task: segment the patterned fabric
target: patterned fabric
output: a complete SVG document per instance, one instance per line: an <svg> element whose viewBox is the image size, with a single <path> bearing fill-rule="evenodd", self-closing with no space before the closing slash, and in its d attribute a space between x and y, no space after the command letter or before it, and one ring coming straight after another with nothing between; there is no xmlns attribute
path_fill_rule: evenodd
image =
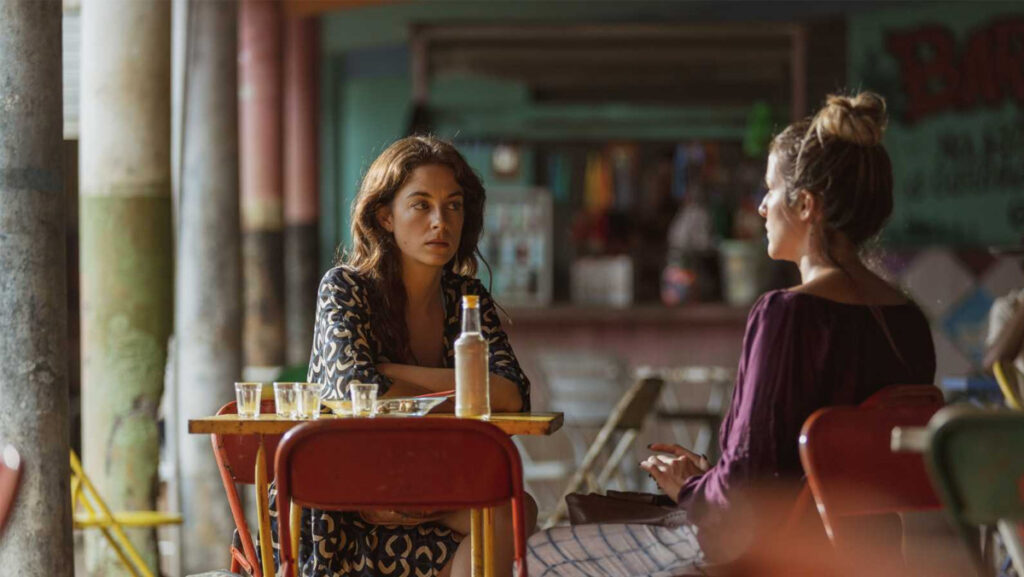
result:
<svg viewBox="0 0 1024 577"><path fill-rule="evenodd" d="M682 575L703 575L704 560L697 539L697 529L690 524L673 529L643 525L593 524L568 527L557 527L534 534L528 541L528 573L532 577L675 577Z"/></svg>
<svg viewBox="0 0 1024 577"><path fill-rule="evenodd" d="M311 357L308 381L323 383L334 388L334 397L347 398L349 381L378 383L378 394L384 394L391 385L390 379L375 370L376 363L399 362L395 351L387 351L376 337L372 327L373 313L369 298L370 284L357 273L345 267L335 267L325 274L319 288L313 352ZM517 384L523 400L523 411L529 411L529 382L519 365L501 325L493 299L479 280L458 275L445 270L441 280L446 320L443 337L445 368L454 368L454 343L461 331L461 301L463 295L479 295L482 332L489 343L490 357L489 371Z"/></svg>
<svg viewBox="0 0 1024 577"><path fill-rule="evenodd" d="M432 522L414 526L374 525L366 522L356 513L303 509L299 557L302 577L375 577L379 575L399 577L429 577L437 574L450 560L462 537L441 524ZM326 273L319 287L314 341L308 379L333 388L335 396L347 397L348 382L354 381L377 383L381 395L390 387L391 381L375 369L376 364L390 362L398 356L385 349L373 331L373 313L368 293L370 284L357 273L345 267L335 267ZM445 368L454 367L454 343L461 331L460 312L462 294L480 295L482 333L490 345L490 372L518 384L525 410L529 410L529 382L522 371L500 324L493 301L480 281L445 271L441 283L446 317L443 337ZM275 564L278 560L276 485L270 486L270 508Z"/></svg>

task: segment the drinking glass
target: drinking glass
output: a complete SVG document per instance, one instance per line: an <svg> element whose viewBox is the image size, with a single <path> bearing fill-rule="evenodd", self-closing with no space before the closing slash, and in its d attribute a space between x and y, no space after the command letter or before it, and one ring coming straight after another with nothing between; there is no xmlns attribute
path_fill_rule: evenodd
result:
<svg viewBox="0 0 1024 577"><path fill-rule="evenodd" d="M237 413L240 418L253 419L257 419L260 413L262 383L258 382L235 382Z"/></svg>
<svg viewBox="0 0 1024 577"><path fill-rule="evenodd" d="M296 383L276 382L273 384L275 397L275 406L277 415L282 418L294 419L299 417L298 402L298 393Z"/></svg>
<svg viewBox="0 0 1024 577"><path fill-rule="evenodd" d="M353 417L374 417L376 413L376 401L378 388L376 383L367 383L353 382L349 384L350 395L352 404Z"/></svg>
<svg viewBox="0 0 1024 577"><path fill-rule="evenodd" d="M296 383L298 399L298 408L299 418L304 419L317 419L320 412L320 396L323 386L321 383Z"/></svg>

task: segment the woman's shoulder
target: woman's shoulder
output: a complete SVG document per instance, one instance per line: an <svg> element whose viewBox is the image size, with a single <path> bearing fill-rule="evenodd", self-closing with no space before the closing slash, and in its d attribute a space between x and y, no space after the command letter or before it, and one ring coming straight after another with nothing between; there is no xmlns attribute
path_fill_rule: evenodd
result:
<svg viewBox="0 0 1024 577"><path fill-rule="evenodd" d="M455 293L456 296L460 297L464 295L478 295L483 299L491 296L482 282L478 278L456 273L450 270L446 270L443 277L443 281L447 289Z"/></svg>
<svg viewBox="0 0 1024 577"><path fill-rule="evenodd" d="M369 280L366 275L347 265L337 265L326 271L320 282L319 289L322 294L324 291L335 292L360 292L364 290Z"/></svg>

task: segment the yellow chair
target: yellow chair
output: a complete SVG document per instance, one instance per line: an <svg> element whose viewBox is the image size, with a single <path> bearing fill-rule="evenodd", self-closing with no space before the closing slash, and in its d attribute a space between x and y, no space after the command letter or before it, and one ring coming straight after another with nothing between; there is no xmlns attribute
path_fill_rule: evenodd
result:
<svg viewBox="0 0 1024 577"><path fill-rule="evenodd" d="M117 554L122 563L134 577L154 577L151 572L123 531L123 527L150 527L172 524L181 524L182 518L180 514L171 514L154 511L133 511L112 513L85 473L75 452L71 450L70 459L72 473L71 488L73 519L74 529L98 528ZM77 512L80 504L84 512Z"/></svg>
<svg viewBox="0 0 1024 577"><path fill-rule="evenodd" d="M1006 404L1011 408L1017 410L1024 408L1024 401L1022 401L1020 384L1021 380L1021 376L1012 361L998 361L993 366L993 371L1005 398Z"/></svg>

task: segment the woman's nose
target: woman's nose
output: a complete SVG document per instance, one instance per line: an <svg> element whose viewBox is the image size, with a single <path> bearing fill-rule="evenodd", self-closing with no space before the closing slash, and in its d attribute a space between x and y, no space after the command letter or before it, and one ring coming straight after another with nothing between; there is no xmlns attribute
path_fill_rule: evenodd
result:
<svg viewBox="0 0 1024 577"><path fill-rule="evenodd" d="M758 208L759 215L763 218L767 218L767 208L766 203L769 195L765 194Z"/></svg>
<svg viewBox="0 0 1024 577"><path fill-rule="evenodd" d="M431 212L431 229L439 229L445 224L443 210L441 209L436 209Z"/></svg>

